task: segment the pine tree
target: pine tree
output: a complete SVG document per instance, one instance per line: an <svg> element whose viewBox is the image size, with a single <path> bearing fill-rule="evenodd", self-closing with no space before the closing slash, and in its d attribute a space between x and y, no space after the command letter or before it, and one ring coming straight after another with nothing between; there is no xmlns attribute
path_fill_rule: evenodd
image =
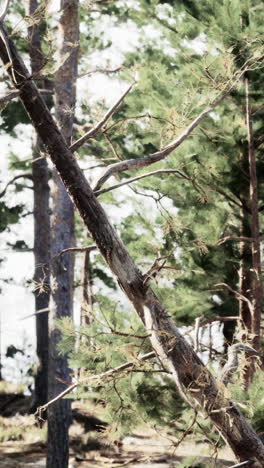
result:
<svg viewBox="0 0 264 468"><path fill-rule="evenodd" d="M162 253L175 252L171 257L172 264L180 270L176 276L175 287L178 306L173 308L174 297L171 293L170 310L185 321L201 314L201 309L211 315L238 315L238 297L240 305L240 318L248 340L258 348L259 327L253 332L250 322L250 312L245 299L250 301L257 295L253 292L252 259L248 239L257 236L252 234L256 222L251 220L250 207L251 203L249 187L250 183L247 128L245 124L246 110L245 88L242 82L239 89L232 92L217 111L205 119L200 129L165 162L159 164L159 168L183 170L190 180L174 182L176 176L160 176L160 181L144 179L141 185L148 189L154 188L171 199L179 211L176 217L168 216L165 222L165 242ZM212 96L224 86L229 79L247 63L250 70L251 97L253 107L260 110L261 96L259 91L261 59L261 22L259 12L259 2L210 2L156 2L142 2L142 11L149 11L145 17L137 11L135 15L142 30L148 20L143 18L153 18L160 33L158 41L146 45L136 54L129 54L128 63L137 67L142 81L138 88L137 95L130 104L135 114L148 111L152 117L151 125L140 140L141 144L133 147L134 153L145 152L145 142L150 137L159 144L163 145L180 132L180 128L186 124ZM261 173L262 159L260 132L262 128L261 117L256 113L254 117L254 143L256 147L260 197L262 188ZM229 344L233 340L234 323L225 322L224 333ZM227 237L237 238L235 243L230 239L218 246L218 239ZM230 290L237 291L239 275L242 298ZM215 287L216 283L223 283L231 288ZM163 119L158 120L154 117L162 114ZM154 133L159 137L153 139Z"/></svg>

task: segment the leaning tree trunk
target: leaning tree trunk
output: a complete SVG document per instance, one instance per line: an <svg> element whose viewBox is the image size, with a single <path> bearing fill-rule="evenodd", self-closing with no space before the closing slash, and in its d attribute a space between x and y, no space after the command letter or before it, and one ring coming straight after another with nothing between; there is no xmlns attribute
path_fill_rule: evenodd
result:
<svg viewBox="0 0 264 468"><path fill-rule="evenodd" d="M36 348L38 360L37 372L35 378L35 384L34 395L31 410L34 411L40 405L44 404L48 397L48 315L50 284L50 272L49 268L50 252L50 225L49 202L49 183L48 185L49 174L47 161L45 157L40 158L41 150L45 152L40 139L37 135L36 143L33 152L33 162L32 166L34 209L34 256L35 272L34 270L35 294L36 332ZM41 37L39 27L37 22L28 28L28 35L30 50L31 69L33 74L37 74L42 67L44 62L43 55L41 51ZM39 6L39 0L29 0L28 5L28 11L29 17L33 15Z"/></svg>
<svg viewBox="0 0 264 468"><path fill-rule="evenodd" d="M50 340L49 363L49 400L65 388L65 382L71 382L71 373L66 356L60 355L57 347L60 340L61 334L56 325L56 320L63 317L72 317L73 297L74 256L70 253L65 253L62 257L57 254L65 249L72 247L74 243L74 210L72 202L55 168L54 167L52 198L53 204L51 253L52 257L51 267L52 281L49 329ZM61 63L55 78L55 106L56 118L67 143L70 144L72 133L76 96L76 86L79 36L78 13L78 0L61 0L61 15L59 25L59 59ZM67 399L60 401L48 410L48 443L47 468L68 468L69 444L68 432L71 421L71 400Z"/></svg>
<svg viewBox="0 0 264 468"><path fill-rule="evenodd" d="M210 373L196 354L180 333L173 322L167 314L159 300L151 289L146 279L138 269L116 233L78 165L64 138L57 127L29 75L15 47L3 28L3 35L4 41L0 39L0 55L5 65L9 62L9 54L12 59L12 67L8 67L7 70L14 84L20 91L20 97L56 168L61 178L72 198L85 224L89 230L101 253L144 324L149 334L153 348L166 368L172 373L177 387L186 391L198 402L205 412L228 442L239 461L252 460L251 468L260 468L264 466L264 446L251 427L232 402L226 399ZM8 44L8 55L6 45Z"/></svg>

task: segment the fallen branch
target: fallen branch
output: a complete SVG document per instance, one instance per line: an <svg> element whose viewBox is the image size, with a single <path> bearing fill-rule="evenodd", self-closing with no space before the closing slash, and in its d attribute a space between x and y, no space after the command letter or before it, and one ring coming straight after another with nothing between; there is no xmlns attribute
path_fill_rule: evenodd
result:
<svg viewBox="0 0 264 468"><path fill-rule="evenodd" d="M113 114L117 109L126 96L131 90L133 86L133 84L126 89L126 90L107 112L104 116L96 125L80 138L75 142L71 145L69 149L74 152L75 151L83 145L88 139L92 138L97 135L107 121Z"/></svg>

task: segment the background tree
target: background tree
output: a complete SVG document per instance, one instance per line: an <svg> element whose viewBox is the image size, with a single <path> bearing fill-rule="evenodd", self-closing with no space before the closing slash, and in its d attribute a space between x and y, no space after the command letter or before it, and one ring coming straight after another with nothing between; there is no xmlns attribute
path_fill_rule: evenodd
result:
<svg viewBox="0 0 264 468"><path fill-rule="evenodd" d="M49 172L48 165L43 146L40 139L37 137L33 153L32 176L33 180L34 200L34 251L35 271L34 275L35 293L36 333L36 348L38 359L38 365L35 378L34 399L32 406L33 413L39 405L43 405L48 399L48 317L50 290L50 237L49 182ZM31 23L28 29L28 37L30 49L31 69L33 75L38 76L41 72L45 64L45 60L42 50L41 44L44 25L44 10L39 2L35 0L29 0L28 5L28 16ZM48 80L43 79L42 88L49 85Z"/></svg>
<svg viewBox="0 0 264 468"><path fill-rule="evenodd" d="M57 346L60 340L61 334L56 324L56 320L65 316L72 317L73 310L73 285L74 263L73 255L69 252L62 256L57 255L63 250L74 246L74 215L73 206L68 194L55 168L53 172L52 207L52 246L51 251L52 257L51 302L49 318L49 335L50 339L49 350L49 399L53 397L64 388L66 382L71 382L71 372L69 368L67 357L60 355ZM61 14L59 22L59 66L55 78L55 106L56 118L67 143L70 144L73 130L73 124L75 109L79 37L78 0L61 0ZM68 464L68 431L71 420L71 405L70 400L62 400L48 411L48 445L47 468L56 467L66 468Z"/></svg>
<svg viewBox="0 0 264 468"><path fill-rule="evenodd" d="M161 169L183 169L190 181L179 181L175 190L175 175L158 176L164 179L155 183L155 188L164 196L168 196L179 210L176 218L167 213L164 224L166 241L161 251L163 255L172 252L171 261L179 270L177 281L177 309L174 313L184 321L201 313L201 308L211 315L238 315L237 299L239 299L241 324L245 332L244 336L258 348L257 340L260 335L260 322L252 331L251 314L248 305L250 300L254 309L253 316L260 317L260 307L253 305L253 299L261 302L260 248L255 246L258 267L253 267L253 259L250 252L250 239L256 238L256 227L258 223L251 213L251 203L250 186L254 185L255 218L258 211L258 199L262 189L261 171L258 171L259 187L258 191L249 169L245 87L241 86L211 115L205 119L201 128L177 151L177 158L159 164ZM152 117L148 135L144 130L141 147L134 145L133 151L139 154L144 143L149 141L152 128L152 142L157 134L163 143L174 136L178 129L191 119L194 111L198 110L212 89L220 89L224 79L231 71L238 71L251 55L261 56L260 22L257 4L221 2L215 5L210 1L202 5L198 2L166 2L142 2L142 11L148 11L147 17L156 22L155 26L160 32L159 39L144 47L128 57L128 64L137 66L141 77L141 86L130 105L135 114L149 112ZM259 110L261 105L259 90L260 69L250 71L252 91L251 98ZM257 164L261 168L263 157L259 130L262 126L261 121L255 114L255 139L258 143ZM224 333L229 344L233 341L234 323L225 322ZM142 31L147 21L137 8L134 15ZM147 190L153 187L152 180L144 179L143 185ZM221 286L222 292L214 286L221 281L232 289ZM176 301L165 293L172 310ZM239 275L241 279L241 297L237 293ZM151 93L147 92L146 84L152 83ZM189 83L190 94L181 84ZM216 245L220 238L227 238L220 246ZM255 280L253 270L260 272ZM155 119L161 112L164 119ZM173 91L177 83L177 94ZM176 247L181 250L179 256Z"/></svg>

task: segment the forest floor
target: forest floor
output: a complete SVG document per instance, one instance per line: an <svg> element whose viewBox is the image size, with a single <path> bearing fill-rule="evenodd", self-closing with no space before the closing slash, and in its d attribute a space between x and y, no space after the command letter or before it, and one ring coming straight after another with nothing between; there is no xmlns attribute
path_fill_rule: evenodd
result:
<svg viewBox="0 0 264 468"><path fill-rule="evenodd" d="M214 468L229 467L236 463L230 449L226 447L220 449L214 454L211 445L204 440L194 440L188 436L177 446L178 439L172 432L164 429L143 427L138 429L117 444L110 441L106 431L100 433L96 431L101 421L96 413L89 412L78 403L74 403L74 421L70 430L70 440L71 438L69 468L107 468L111 467L156 468ZM46 426L40 429L35 426L34 416L27 414L31 398L15 392L1 393L0 387L0 468L36 468L45 467L46 447Z"/></svg>

